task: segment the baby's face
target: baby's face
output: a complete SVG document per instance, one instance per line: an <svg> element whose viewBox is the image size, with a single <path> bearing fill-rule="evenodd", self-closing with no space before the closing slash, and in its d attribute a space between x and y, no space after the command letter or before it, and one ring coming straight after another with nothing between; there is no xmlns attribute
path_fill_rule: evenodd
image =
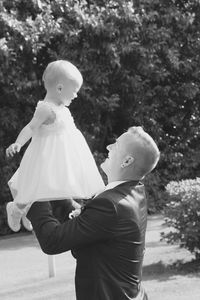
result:
<svg viewBox="0 0 200 300"><path fill-rule="evenodd" d="M69 106L71 103L73 99L77 98L77 94L80 88L80 84L79 84L76 82L68 82L65 84L63 84L63 87L60 94L60 98L63 103L65 106Z"/></svg>

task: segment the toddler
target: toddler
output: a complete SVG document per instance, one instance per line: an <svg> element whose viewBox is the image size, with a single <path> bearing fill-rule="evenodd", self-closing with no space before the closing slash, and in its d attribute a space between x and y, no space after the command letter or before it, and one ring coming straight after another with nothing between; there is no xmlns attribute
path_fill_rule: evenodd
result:
<svg viewBox="0 0 200 300"><path fill-rule="evenodd" d="M32 226L26 217L26 214L32 203L36 201L42 201L57 200L73 198L78 199L90 198L95 194L103 190L104 184L90 150L82 134L75 126L74 121L68 108L73 99L75 99L83 81L81 73L74 65L67 61L61 60L57 60L49 64L44 72L43 77L46 93L44 100L38 102L32 119L22 130L14 143L9 146L6 151L6 155L9 157L20 151L21 147L31 138L31 141L25 152L18 169L8 183L14 199L14 201L7 204L7 210L8 224L11 229L16 232L20 230L21 220L26 229L31 230Z"/></svg>

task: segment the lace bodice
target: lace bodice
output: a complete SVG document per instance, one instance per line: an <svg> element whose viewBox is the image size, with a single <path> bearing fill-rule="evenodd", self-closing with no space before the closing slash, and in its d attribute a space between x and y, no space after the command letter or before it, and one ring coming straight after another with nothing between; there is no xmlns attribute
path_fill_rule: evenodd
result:
<svg viewBox="0 0 200 300"><path fill-rule="evenodd" d="M52 132L53 133L65 130L71 130L76 129L74 122L74 120L68 108L63 105L59 105L59 106L53 103L44 101L39 101L36 108L36 113L39 109L41 114L46 113L46 111L51 112L51 117L49 122L49 120L41 125L39 129L35 132L35 135L42 134L47 134Z"/></svg>

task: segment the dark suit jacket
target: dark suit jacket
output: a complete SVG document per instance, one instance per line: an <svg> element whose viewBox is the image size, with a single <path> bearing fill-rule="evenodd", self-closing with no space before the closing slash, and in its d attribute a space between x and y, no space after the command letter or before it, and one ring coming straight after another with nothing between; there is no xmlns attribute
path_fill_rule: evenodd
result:
<svg viewBox="0 0 200 300"><path fill-rule="evenodd" d="M145 237L147 218L147 207L144 186L138 182L130 181L121 184L110 190L105 191L93 199L88 201L84 208L79 216L62 224L52 215L51 207L49 202L34 203L30 209L28 215L42 249L46 254L57 254L66 251L71 250L77 260L76 274L75 279L77 300L129 300L133 299L137 296L141 280L141 274L145 241Z"/></svg>

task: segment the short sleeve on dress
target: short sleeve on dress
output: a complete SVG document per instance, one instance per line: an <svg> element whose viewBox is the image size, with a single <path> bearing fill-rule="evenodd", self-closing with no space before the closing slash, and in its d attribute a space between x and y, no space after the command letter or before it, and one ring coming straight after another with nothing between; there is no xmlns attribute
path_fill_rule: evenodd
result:
<svg viewBox="0 0 200 300"><path fill-rule="evenodd" d="M45 124L49 124L54 122L56 118L55 112L54 112L49 104L45 102L41 101L39 101L36 107L35 114L34 112L34 117L41 120L46 120Z"/></svg>

